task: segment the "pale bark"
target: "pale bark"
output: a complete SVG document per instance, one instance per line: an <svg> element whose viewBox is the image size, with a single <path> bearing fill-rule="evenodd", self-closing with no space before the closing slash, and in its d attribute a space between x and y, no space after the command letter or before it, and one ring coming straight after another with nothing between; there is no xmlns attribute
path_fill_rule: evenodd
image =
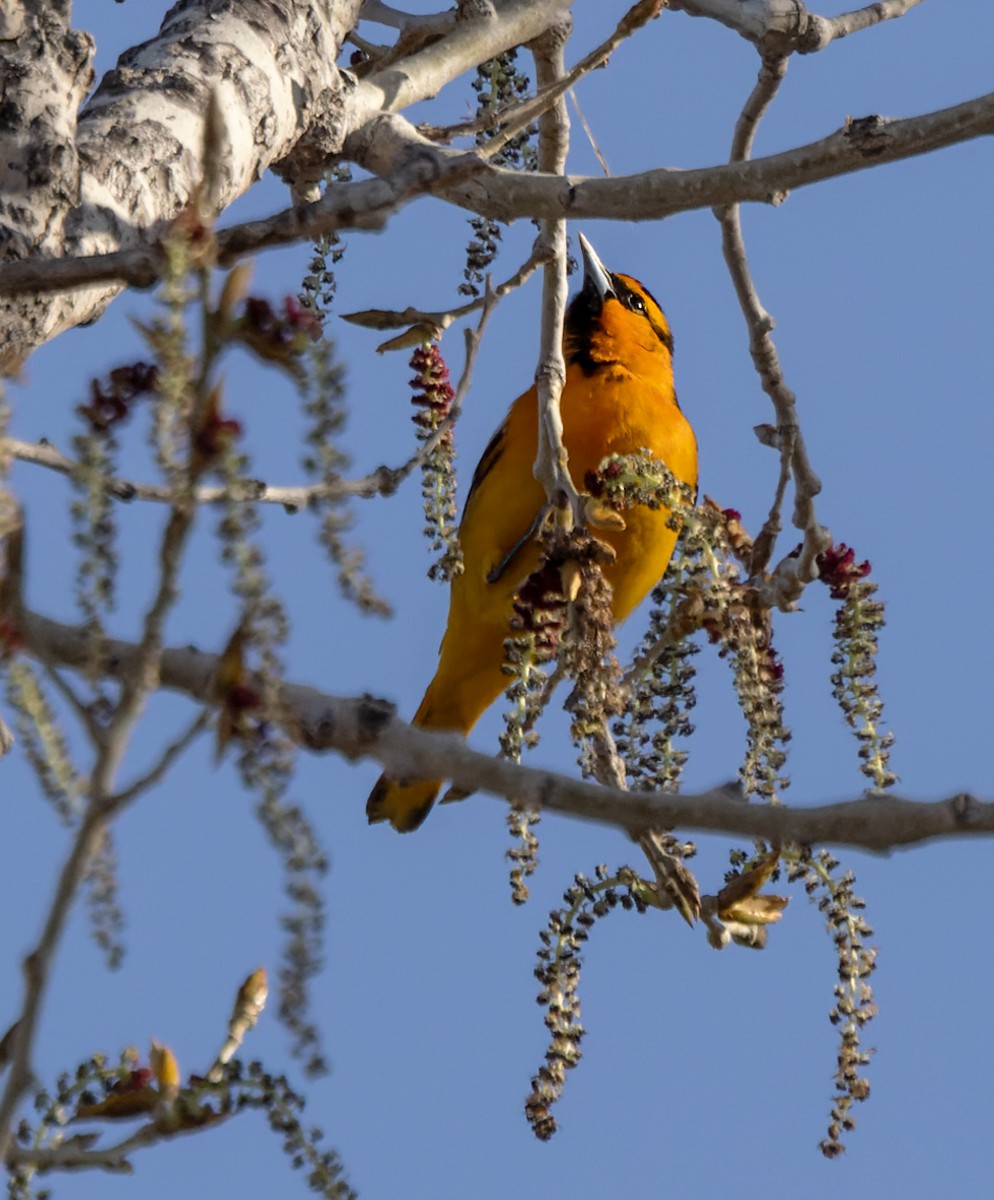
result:
<svg viewBox="0 0 994 1200"><path fill-rule="evenodd" d="M63 123L48 132L51 179L40 181L30 172L34 137L10 148L18 154L4 156L25 182L16 212L6 205L1 215L17 240L6 240L4 259L90 255L146 244L158 238L164 224L192 200L205 175L205 116L213 95L223 116L224 134L220 144L209 145L211 194L199 197L205 217L213 219L269 169L299 151L303 132L327 129L326 147L341 136L344 78L335 64L343 38L356 19L362 0L315 3L303 0L247 0L220 8L206 0L182 0L169 11L156 38L124 54L75 122L76 108L87 83L70 90L54 47L44 60L48 76L37 83L41 103L62 113ZM7 303L0 310L0 368L16 369L32 349L68 327L97 318L120 287L97 286L47 298ZM36 54L47 4L18 0L11 11L24 17L13 53ZM86 74L78 64L76 79Z"/></svg>

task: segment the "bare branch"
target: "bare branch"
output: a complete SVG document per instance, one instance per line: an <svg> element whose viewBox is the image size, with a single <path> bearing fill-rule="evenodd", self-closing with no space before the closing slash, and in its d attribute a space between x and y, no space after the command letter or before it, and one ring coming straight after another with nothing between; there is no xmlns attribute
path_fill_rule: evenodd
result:
<svg viewBox="0 0 994 1200"><path fill-rule="evenodd" d="M397 29L403 34L412 30L427 30L435 34L443 32L451 27L455 18L454 11L426 14L417 14L397 9L379 0L364 0L359 18Z"/></svg>
<svg viewBox="0 0 994 1200"><path fill-rule="evenodd" d="M568 468L568 455L564 445L560 401L566 375L562 341L568 291L566 268L566 229L564 219L546 218L540 223L540 236L551 252L544 268L540 337L539 364L535 375L538 397L538 450L533 473L544 488L551 504L569 506L574 516L581 517L581 502ZM560 94L553 105L542 114L539 126L539 169L557 176L564 170L568 150L569 122L564 96ZM564 73L564 46L571 26L551 31L533 47L537 83L540 89L553 85Z"/></svg>
<svg viewBox="0 0 994 1200"><path fill-rule="evenodd" d="M134 1169L128 1157L132 1152L154 1145L174 1135L174 1131L159 1126L151 1120L121 1141L105 1147L91 1148L83 1139L69 1137L63 1144L47 1147L11 1147L7 1159L9 1165L30 1167L39 1172L97 1169L120 1174L132 1174ZM214 1122L225 1118L219 1115Z"/></svg>
<svg viewBox="0 0 994 1200"><path fill-rule="evenodd" d="M658 169L609 178L518 172L487 164L468 183L436 187L434 194L481 215L509 222L519 217L588 219L658 220L680 212L737 203L781 203L790 189L927 153L982 136L994 135L994 92L949 108L900 120L873 116L847 120L842 128L820 140L769 156L689 170ZM356 162L376 175L390 174L416 146L441 161L457 152L434 146L400 116L382 117L363 140L351 143Z"/></svg>
<svg viewBox="0 0 994 1200"><path fill-rule="evenodd" d="M809 461L796 413L796 397L786 383L772 334L774 321L762 305L750 273L742 231L739 205L731 205L715 210L722 229L723 252L749 332L750 351L764 390L774 404L781 455L781 468L775 500L758 541L760 550L751 568L754 576L766 569L780 525L780 511L789 470L795 481L794 525L804 533L804 544L800 558L787 557L761 586L765 602L786 610L794 607L804 585L819 576L815 558L831 544L831 535L817 520L814 501L822 486ZM736 124L731 151L733 162L749 158L759 122L775 96L787 69L787 57L775 56L764 60L755 86Z"/></svg>
<svg viewBox="0 0 994 1200"><path fill-rule="evenodd" d="M421 323L437 325L444 330L457 320L483 308L487 302L487 296L481 296L464 304L448 310L434 311L418 309L410 306L402 311L373 309L340 315L341 319L361 327L381 330L405 327ZM531 252L523 264L506 280L491 289L493 297L498 300L524 284L537 268L547 261L549 250L540 237L535 240Z"/></svg>
<svg viewBox="0 0 994 1200"><path fill-rule="evenodd" d="M767 53L788 54L795 50L801 53L808 53L824 49L832 40L903 15L922 0L880 0L863 8L835 17L825 18L809 12L802 0L669 0L669 7L692 16L711 18L732 29Z"/></svg>
<svg viewBox="0 0 994 1200"><path fill-rule="evenodd" d="M675 11L682 11L691 16L710 18L733 30L762 49L788 54L807 27L808 14L801 0L669 0L669 7Z"/></svg>
<svg viewBox="0 0 994 1200"><path fill-rule="evenodd" d="M356 162L383 178L339 186L317 203L217 232L220 265L228 265L258 250L290 244L341 228L378 228L393 211L413 196L427 192L477 213L508 222L524 216L643 220L656 220L682 212L732 203L781 203L790 189L922 154L994 133L994 92L953 107L901 120L874 116L853 120L826 138L776 155L693 170L658 169L609 179L520 173L492 166L475 155L437 148L400 117L384 117L350 147ZM153 246L88 257L11 263L0 266L0 294L40 293L111 282L150 286L162 272L161 252ZM401 172L413 165L424 174L404 187ZM411 148L419 149L420 157L412 160Z"/></svg>
<svg viewBox="0 0 994 1200"><path fill-rule="evenodd" d="M113 779L126 751L133 729L147 698L158 684L158 662L162 647L162 636L166 618L179 598L178 579L184 548L192 530L196 508L192 505L175 501L163 533L159 553L159 576L154 597L144 617L139 653L132 662L132 670L121 678L121 693L101 743L98 748L97 761L91 780L91 804L111 809Z"/></svg>
<svg viewBox="0 0 994 1200"><path fill-rule="evenodd" d="M347 132L360 135L367 124L381 113L393 113L434 95L447 83L486 60L493 58L507 50L530 42L568 18L568 0L507 0L498 7L481 8L481 14L457 23L446 37L358 81L350 98L346 115Z"/></svg>
<svg viewBox="0 0 994 1200"><path fill-rule="evenodd" d="M351 495L362 497L392 493L401 481L418 465L416 455L397 468L382 466L360 479L336 481L331 487L323 483L308 485L269 485L259 480L244 480L235 499L248 502L280 505L291 511L304 510L312 501L334 499ZM28 443L13 438L4 440L4 446L16 459L72 477L80 465L48 442ZM171 504L175 496L170 486L108 477L104 485L107 493L125 503L135 500ZM231 499L231 489L221 485L198 485L193 492L193 500L198 504L214 504Z"/></svg>
<svg viewBox="0 0 994 1200"><path fill-rule="evenodd" d="M88 736L92 742L96 742L102 734L102 729L91 707L59 673L51 664L44 662L43 666L46 676L86 730Z"/></svg>
<svg viewBox="0 0 994 1200"><path fill-rule="evenodd" d="M776 95L787 70L787 58L783 56L774 56L764 59L756 83L745 104L736 123L730 153L730 161L741 162L750 159L759 124Z"/></svg>
<svg viewBox="0 0 994 1200"><path fill-rule="evenodd" d="M865 29L884 21L901 17L923 0L879 0L864 7L831 18L810 14L808 27L805 33L799 38L797 48L800 53L809 53L822 50L832 41Z"/></svg>
<svg viewBox="0 0 994 1200"><path fill-rule="evenodd" d="M772 430L770 445L780 449L780 468L774 497L766 521L753 543L753 549L749 564L750 573L754 577L759 577L766 571L778 537L782 530L781 514L788 484L791 479L796 437L798 433L797 427L785 428L771 426L763 428Z"/></svg>
<svg viewBox="0 0 994 1200"><path fill-rule="evenodd" d="M335 751L351 759L371 757L397 778L448 778L467 793L479 791L625 830L637 836L647 829L668 828L717 832L764 839L773 844L846 845L880 852L941 838L994 833L994 803L965 793L934 803L878 794L804 809L744 803L737 783L696 794L625 792L599 786L545 770L518 765L472 750L460 736L412 727L394 717L392 704L369 697L347 698L328 695L311 688L287 684L281 690L281 701L292 723L294 736L311 751ZM85 629L55 622L32 612L24 612L19 626L27 652L35 656L46 655L65 666L83 670L93 661ZM161 686L211 704L218 656L185 647L164 649L160 663ZM118 678L127 673L139 649L134 643L107 639L101 667L106 676Z"/></svg>
<svg viewBox="0 0 994 1200"><path fill-rule="evenodd" d="M216 232L217 265L226 266L260 251L317 239L343 229L379 230L396 210L418 194L431 193L444 178L453 183L461 175L464 179L482 167L477 155L463 152L445 160L410 157L396 171L382 178L335 185L321 200ZM158 243L99 255L56 259L32 259L0 265L0 295L52 292L112 282L143 288L153 285L165 269L165 258Z"/></svg>
<svg viewBox="0 0 994 1200"><path fill-rule="evenodd" d="M235 494L223 485L197 485L191 496L196 504L213 504L231 500L282 506L290 512L305 510L312 502L338 499L349 496L360 498L392 494L400 484L421 462L421 449L398 467L382 465L363 477L352 480L336 480L333 484L269 485L260 480L244 479ZM28 443L13 439L5 439L3 445L18 460L46 468L70 477L77 471L79 465L48 442ZM108 477L104 485L107 493L126 503L134 500L170 504L174 498L171 486Z"/></svg>
<svg viewBox="0 0 994 1200"><path fill-rule="evenodd" d="M153 766L126 788L107 798L105 803L108 812L118 812L164 777L170 768L192 743L209 727L210 716L209 709L205 709L192 720L184 731L166 746Z"/></svg>
<svg viewBox="0 0 994 1200"><path fill-rule="evenodd" d="M583 129L605 177L610 177L612 173L591 126L588 122L580 105L578 98L574 89L570 89L568 95Z"/></svg>

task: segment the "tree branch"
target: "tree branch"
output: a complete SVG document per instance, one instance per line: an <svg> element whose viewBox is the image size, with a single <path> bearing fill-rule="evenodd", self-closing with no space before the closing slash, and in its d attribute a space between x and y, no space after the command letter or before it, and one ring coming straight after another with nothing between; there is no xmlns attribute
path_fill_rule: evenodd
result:
<svg viewBox="0 0 994 1200"><path fill-rule="evenodd" d="M40 1173L58 1170L62 1171L96 1169L119 1174L132 1174L134 1169L128 1155L175 1136L174 1132L159 1127L151 1120L119 1142L105 1147L92 1149L82 1139L69 1137L63 1144L47 1147L11 1147L6 1162L11 1166L27 1166Z"/></svg>
<svg viewBox="0 0 994 1200"><path fill-rule="evenodd" d="M949 108L900 120L873 116L848 120L842 128L820 140L764 157L687 170L654 169L639 173L608 178L518 172L486 164L469 182L435 188L434 194L481 215L508 222L521 217L586 219L657 220L682 212L740 202L781 203L790 189L927 153L979 137L994 134L994 92ZM363 141L349 144L356 162L377 175L388 175L415 146L442 161L457 152L434 146L400 116L382 117Z"/></svg>
<svg viewBox="0 0 994 1200"><path fill-rule="evenodd" d="M881 22L902 16L923 0L878 0L864 7L831 18L810 14L808 28L799 38L797 48L799 52L805 54L822 50L832 41L866 29Z"/></svg>
<svg viewBox="0 0 994 1200"><path fill-rule="evenodd" d="M30 166L38 147L27 137L17 165L28 182L55 175L51 188L31 187L20 205L0 217L16 225L18 212L39 208L45 223L63 228L58 247L86 255L142 245L158 238L162 224L198 197L210 217L219 213L268 169L301 154L301 131L317 127L333 139L345 101L346 82L335 61L344 36L357 19L359 0L317 5L300 0L246 0L219 8L210 0L181 0L170 9L157 36L123 55L117 69L108 73L80 117L73 137L51 154L45 172ZM16 369L33 347L81 321L98 317L117 290L98 285L38 304L38 299L0 306L0 366ZM218 167L210 198L203 196L205 114L215 96L225 115L224 147L213 146L211 160ZM36 238L15 244L19 257L51 254L52 247ZM72 92L67 90L59 108L75 115ZM60 60L54 51L46 59Z"/></svg>
<svg viewBox="0 0 994 1200"><path fill-rule="evenodd" d="M203 732L209 728L209 711L204 708L160 753L155 763L127 787L106 799L105 806L110 815L130 805L137 798L165 777L171 767Z"/></svg>
<svg viewBox="0 0 994 1200"><path fill-rule="evenodd" d="M350 698L332 696L304 686L285 684L280 695L296 739L312 751L335 751L350 759L374 759L396 778L448 778L466 792L479 791L622 829L636 836L647 829L663 827L764 839L774 844L835 844L883 852L896 848L954 836L994 834L994 803L963 792L935 804L891 795L876 795L805 808L744 803L737 784L681 795L644 792L625 792L580 781L551 771L518 765L472 750L460 736L421 729L397 720L390 703L370 697ZM86 631L25 610L19 624L26 652L75 669L87 669L93 658ZM163 649L160 661L160 685L206 704L212 703L218 656L188 647ZM108 677L119 678L128 672L139 649L135 644L108 638L99 667Z"/></svg>
<svg viewBox="0 0 994 1200"><path fill-rule="evenodd" d="M761 303L748 264L738 204L718 208L715 213L721 225L723 252L748 329L751 355L763 388L772 401L777 419L776 435L781 455L781 469L773 506L755 545L749 573L755 578L765 571L781 528L780 511L789 472L795 482L794 526L803 533L802 555L785 557L768 579L758 584L766 604L788 610L795 606L805 584L818 577L817 558L831 543L831 534L818 522L814 502L822 486L810 463L797 417L796 396L785 381L773 336L774 320ZM730 157L735 162L749 159L759 123L778 91L787 68L787 57L778 56L764 60L754 87L735 126Z"/></svg>
<svg viewBox="0 0 994 1200"><path fill-rule="evenodd" d="M359 81L349 101L346 134L360 134L365 126L380 114L396 112L417 102L434 96L446 84L482 62L495 57L507 50L527 43L568 19L569 0L506 0L498 7L481 8L482 15L458 22L448 36Z"/></svg>
<svg viewBox="0 0 994 1200"><path fill-rule="evenodd" d="M764 53L788 54L795 50L801 53L809 53L824 49L831 41L887 20L902 16L922 0L879 0L860 9L834 17L822 17L808 11L802 0L669 0L669 7L692 16L711 18L732 29L756 45Z"/></svg>
<svg viewBox="0 0 994 1200"><path fill-rule="evenodd" d="M392 494L404 479L425 461L457 419L472 379L472 373L483 332L494 306L510 288L505 284L503 291L488 288L478 302L465 306L467 311L482 310L476 329L466 329L466 360L456 390L451 412L433 436L403 463L395 467L381 465L361 478L299 485L269 485L260 480L243 479L237 490L228 485L195 485L190 496L196 505L235 501L279 505L292 512L305 510L316 502L352 497L361 498ZM13 438L2 438L0 449L15 459L48 469L71 478L81 470L81 465L48 442L29 443ZM169 484L148 484L110 476L105 479L103 486L106 493L125 503L135 500L171 504L174 500L174 490ZM545 252L537 244L523 270L529 275L542 260Z"/></svg>
<svg viewBox="0 0 994 1200"><path fill-rule="evenodd" d="M216 232L216 263L224 267L260 251L318 239L343 229L380 230L395 211L415 196L432 192L443 180L453 183L459 178L464 179L484 166L474 153L460 153L441 161L413 153L386 177L335 185L319 201L285 210L270 217L249 221ZM165 256L157 243L98 255L27 260L0 265L0 296L50 292L114 282L141 288L152 286L165 270Z"/></svg>
<svg viewBox="0 0 994 1200"><path fill-rule="evenodd" d="M409 306L403 310L372 309L340 314L342 320L364 328L380 330L409 327L416 324L431 324L446 329L455 321L483 308L487 302L487 296L480 296L466 303L447 310L426 310ZM547 261L549 250L538 236L527 259L507 280L491 288L491 294L495 300L499 300L512 291L523 285L534 272Z"/></svg>
<svg viewBox="0 0 994 1200"><path fill-rule="evenodd" d="M564 445L560 403L566 372L563 350L563 330L568 292L566 268L566 225L561 217L545 218L540 224L540 239L548 247L549 255L544 265L540 334L539 360L536 375L538 418L538 448L533 473L544 488L550 503L568 505L574 517L581 517L579 496L568 468L568 455ZM560 175L564 169L569 146L569 122L564 95L560 93L553 104L542 115L539 122L538 167L550 175ZM564 73L564 49L571 27L569 23L548 33L532 47L538 89L552 88Z"/></svg>
<svg viewBox="0 0 994 1200"><path fill-rule="evenodd" d="M682 212L736 203L781 203L792 189L994 134L994 92L953 107L910 118L890 119L874 116L850 120L841 129L819 141L766 157L688 170L659 169L611 178L525 174L496 167L475 155L436 147L400 116L383 117L359 140L351 142L351 155L358 164L383 178L339 186L318 203L217 232L219 265L227 265L260 249L285 245L345 227L378 228L405 200L426 191L476 213L508 222L520 217L588 219L657 220ZM5 264L0 269L0 295L61 290L121 280L140 287L152 285L162 269L159 249L146 247L106 255ZM412 170L412 160L423 174L404 188L402 170Z"/></svg>

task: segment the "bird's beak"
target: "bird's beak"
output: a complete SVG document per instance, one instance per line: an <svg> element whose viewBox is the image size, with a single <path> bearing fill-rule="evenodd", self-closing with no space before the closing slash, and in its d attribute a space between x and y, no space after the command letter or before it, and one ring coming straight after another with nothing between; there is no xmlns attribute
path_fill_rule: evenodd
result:
<svg viewBox="0 0 994 1200"><path fill-rule="evenodd" d="M584 271L584 290L593 293L601 303L609 296L614 294L614 289L610 274L605 267L589 242L583 234L579 232L578 239L582 254Z"/></svg>

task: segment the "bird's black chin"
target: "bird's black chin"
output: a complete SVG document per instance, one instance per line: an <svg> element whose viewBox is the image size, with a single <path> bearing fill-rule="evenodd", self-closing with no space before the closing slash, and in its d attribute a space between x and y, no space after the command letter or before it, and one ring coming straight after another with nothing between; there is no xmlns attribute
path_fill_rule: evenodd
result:
<svg viewBox="0 0 994 1200"><path fill-rule="evenodd" d="M598 289L585 285L568 306L565 321L564 351L567 362L576 361L589 346L594 332L599 324L604 305L604 299Z"/></svg>

